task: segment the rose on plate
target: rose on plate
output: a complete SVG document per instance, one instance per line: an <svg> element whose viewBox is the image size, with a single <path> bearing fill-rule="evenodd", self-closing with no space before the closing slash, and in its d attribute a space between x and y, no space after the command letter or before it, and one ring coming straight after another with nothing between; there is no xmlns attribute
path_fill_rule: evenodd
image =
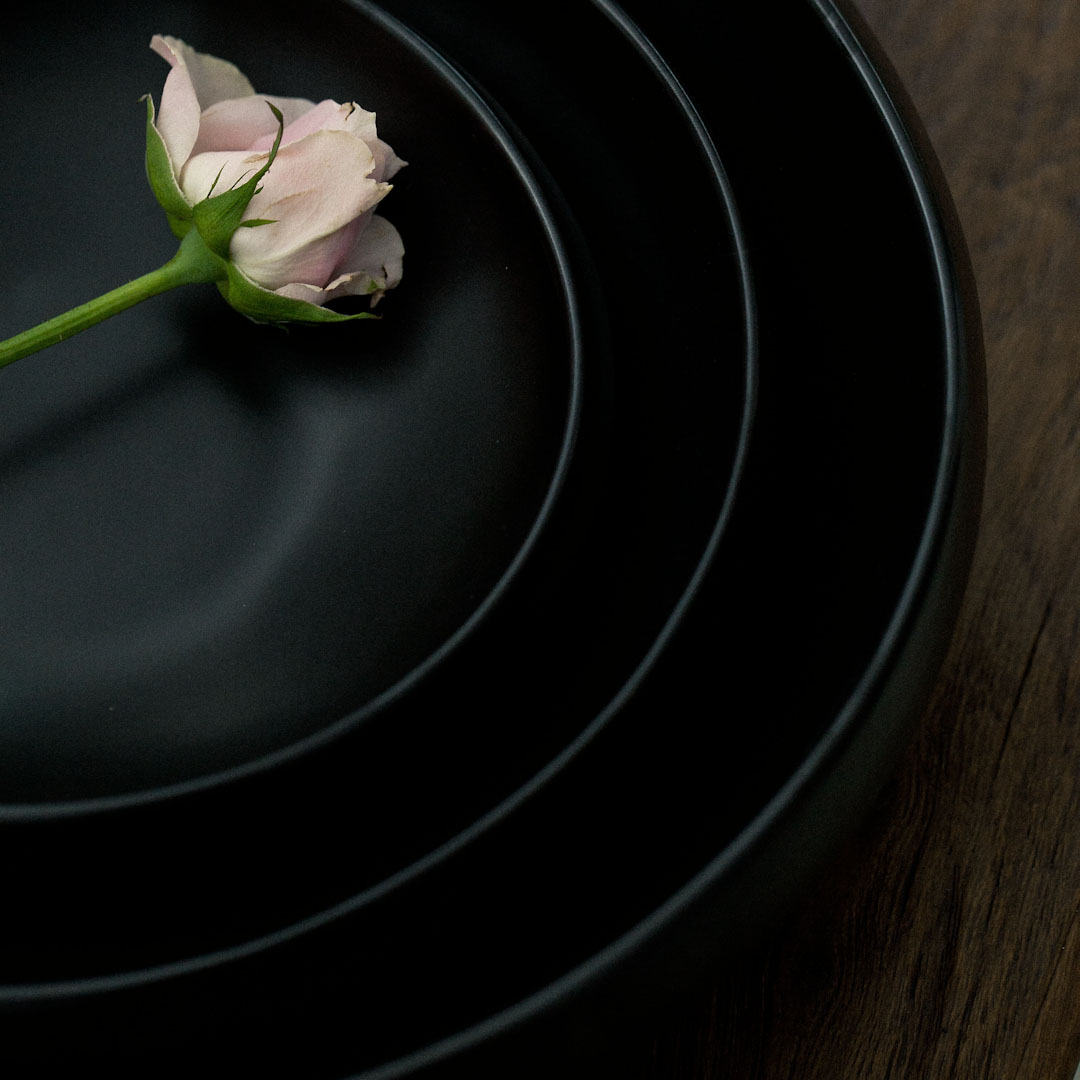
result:
<svg viewBox="0 0 1080 1080"><path fill-rule="evenodd" d="M146 168L150 185L181 245L174 257L162 267L0 343L0 367L56 343L154 295L183 284L214 282L230 305L258 323L329 322L372 317L370 310L345 314L325 305L345 296L369 296L371 306L402 280L404 247L397 229L374 210L392 189L389 181L405 163L377 133L376 116L355 103L256 94L249 80L229 61L198 52L177 38L155 34L150 47L170 64L158 111L146 95Z"/></svg>

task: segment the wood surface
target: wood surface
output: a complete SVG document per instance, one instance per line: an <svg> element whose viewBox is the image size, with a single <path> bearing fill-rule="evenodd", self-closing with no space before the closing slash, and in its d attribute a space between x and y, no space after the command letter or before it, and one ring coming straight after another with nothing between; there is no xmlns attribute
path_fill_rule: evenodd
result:
<svg viewBox="0 0 1080 1080"><path fill-rule="evenodd" d="M1080 278L1080 2L1076 0L855 0L920 115L953 194L974 265L985 331L989 420L985 508L973 569L952 649L912 746L861 831L795 917L744 969L727 976L657 1034L642 1066L649 1080L1070 1080L1080 1061Z"/></svg>

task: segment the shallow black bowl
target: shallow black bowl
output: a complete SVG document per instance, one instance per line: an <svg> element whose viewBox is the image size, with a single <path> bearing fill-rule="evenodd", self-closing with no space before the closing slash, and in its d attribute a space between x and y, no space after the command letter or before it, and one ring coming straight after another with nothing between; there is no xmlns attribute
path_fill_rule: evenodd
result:
<svg viewBox="0 0 1080 1080"><path fill-rule="evenodd" d="M133 1073L183 1071L206 1059L285 1075L390 1077L447 1071L470 1077L566 1073L575 1046L617 1014L738 949L774 917L868 801L933 679L962 587L978 504L981 441L977 310L944 193L911 122L839 12L823 0L760 7L624 4L633 24L607 3L540 5L390 0L383 7L434 43L492 102L539 180L580 297L584 392L578 444L557 505L503 605L415 692L332 747L203 795L196 821L218 820L259 889L280 888L276 909L242 886L215 895L203 872L225 862L181 851L177 799L142 808L139 837L163 820L169 844L152 897L182 919L180 929L147 917L102 944L73 903L66 950L22 949L23 971L5 989L9 1054L27 1054L60 1029L79 1055L124 1058ZM385 22L373 8L333 5L335 54ZM400 733L421 731L407 769L379 769ZM283 793L300 794L297 817L261 814ZM169 856L179 859L178 905L162 887ZM103 855L122 878L114 840Z"/></svg>

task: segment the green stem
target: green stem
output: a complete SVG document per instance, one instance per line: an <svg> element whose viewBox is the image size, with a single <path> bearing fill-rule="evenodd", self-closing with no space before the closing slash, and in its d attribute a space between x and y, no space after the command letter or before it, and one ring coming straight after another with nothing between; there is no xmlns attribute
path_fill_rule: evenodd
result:
<svg viewBox="0 0 1080 1080"><path fill-rule="evenodd" d="M176 255L161 267L0 343L0 368L23 357L56 344L142 301L181 285L222 280L227 277L227 264L206 247L197 230L191 229L181 243Z"/></svg>

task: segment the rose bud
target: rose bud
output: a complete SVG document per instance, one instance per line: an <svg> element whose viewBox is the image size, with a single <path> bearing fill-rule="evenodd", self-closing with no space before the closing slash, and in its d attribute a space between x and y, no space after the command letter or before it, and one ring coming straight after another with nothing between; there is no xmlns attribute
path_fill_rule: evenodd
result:
<svg viewBox="0 0 1080 1080"><path fill-rule="evenodd" d="M174 37L154 36L150 46L171 64L156 117L148 98L147 165L149 180L177 235L183 239L194 226L208 249L228 264L219 288L232 307L259 321L326 321L345 317L323 307L329 300L350 295L370 295L372 305L402 279L403 244L395 227L372 211L392 188L387 182L404 164L377 135L375 115L352 103L257 95L246 77L231 63L194 50Z"/></svg>
<svg viewBox="0 0 1080 1080"><path fill-rule="evenodd" d="M0 368L62 342L139 303L181 285L215 283L230 305L257 322L330 322L374 317L369 310L346 314L324 306L337 297L368 295L372 306L402 278L403 245L395 227L372 211L391 189L388 181L405 163L377 136L375 115L353 104L256 95L248 81L232 63L195 51L174 37L154 36L150 46L170 63L157 116L152 99L146 96L146 168L151 187L181 245L175 255L162 266L0 342Z"/></svg>

